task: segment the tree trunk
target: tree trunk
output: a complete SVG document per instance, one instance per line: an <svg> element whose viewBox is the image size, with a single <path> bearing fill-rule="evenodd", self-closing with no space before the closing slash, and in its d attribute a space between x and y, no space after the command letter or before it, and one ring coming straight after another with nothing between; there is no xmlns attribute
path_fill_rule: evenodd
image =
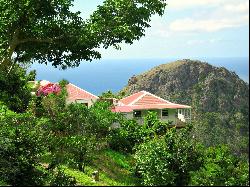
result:
<svg viewBox="0 0 250 187"><path fill-rule="evenodd" d="M0 67L2 71L8 72L8 71L12 66L13 65L12 61L12 57L15 51L17 46L18 46L19 38L20 29L16 29L13 35L12 41L9 44L9 48L7 50L7 54L5 55L0 63Z"/></svg>

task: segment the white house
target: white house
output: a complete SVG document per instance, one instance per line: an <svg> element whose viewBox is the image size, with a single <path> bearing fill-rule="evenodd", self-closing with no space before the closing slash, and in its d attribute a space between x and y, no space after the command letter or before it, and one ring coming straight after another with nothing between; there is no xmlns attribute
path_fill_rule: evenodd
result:
<svg viewBox="0 0 250 187"><path fill-rule="evenodd" d="M112 109L113 112L117 112L121 113L129 119L135 119L140 123L144 122L143 121L143 117L148 114L146 113L149 111L153 111L157 113L159 118L163 121L172 121L174 125L180 125L178 126L184 125L185 122L189 122L191 119L191 108L190 106L173 103L169 101L163 99L157 96L146 91L141 91L120 100L117 103Z"/></svg>

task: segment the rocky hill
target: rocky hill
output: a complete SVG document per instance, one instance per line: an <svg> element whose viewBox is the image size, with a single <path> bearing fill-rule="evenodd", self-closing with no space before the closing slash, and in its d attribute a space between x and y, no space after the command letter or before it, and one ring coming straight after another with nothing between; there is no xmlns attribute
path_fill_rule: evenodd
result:
<svg viewBox="0 0 250 187"><path fill-rule="evenodd" d="M205 62L188 60L180 60L175 62L161 65L152 69L149 71L137 76L134 76L128 80L128 85L122 90L127 94L131 94L141 90L145 90L157 95L165 99L182 104L187 104L192 106L196 112L236 112L240 112L248 116L249 110L249 85L241 79L239 77L236 73L228 71L226 68L215 67Z"/></svg>

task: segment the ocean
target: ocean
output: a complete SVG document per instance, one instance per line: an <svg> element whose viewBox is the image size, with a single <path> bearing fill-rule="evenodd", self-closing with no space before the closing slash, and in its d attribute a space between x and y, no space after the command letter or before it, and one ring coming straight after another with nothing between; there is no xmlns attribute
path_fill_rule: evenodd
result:
<svg viewBox="0 0 250 187"><path fill-rule="evenodd" d="M103 59L101 60L97 60L90 62L82 62L80 66L76 68L64 70L60 70L55 68L50 65L38 64L34 64L28 69L31 70L35 69L37 72L37 80L47 80L53 82L57 82L63 79L65 79L74 84L96 95L100 95L104 92L110 90L115 93L121 90L127 83L130 77L137 75L149 70L154 67L163 64L175 61L176 59L137 59L109 60ZM199 60L207 62L212 65L219 67L224 67L231 71L234 71L242 79L246 82L249 82L249 58L195 58L195 60Z"/></svg>

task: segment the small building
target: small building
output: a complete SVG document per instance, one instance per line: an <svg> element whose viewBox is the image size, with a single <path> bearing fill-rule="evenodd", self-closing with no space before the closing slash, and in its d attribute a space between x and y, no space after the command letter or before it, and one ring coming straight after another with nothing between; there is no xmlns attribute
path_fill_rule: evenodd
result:
<svg viewBox="0 0 250 187"><path fill-rule="evenodd" d="M157 96L146 91L141 91L120 100L117 103L112 109L113 112L116 112L121 113L129 119L136 119L139 123L143 123L143 117L147 116L148 111L152 111L156 112L158 116L161 121L172 121L173 126L174 125L181 126L185 124L186 122L190 122L191 120L191 108L190 106L173 103L169 101L163 99Z"/></svg>
<svg viewBox="0 0 250 187"><path fill-rule="evenodd" d="M79 103L84 104L88 107L92 106L99 98L93 94L87 91L82 89L71 83L70 83L66 85L67 93L68 91L68 96L66 100L66 102L67 104L72 103Z"/></svg>
<svg viewBox="0 0 250 187"><path fill-rule="evenodd" d="M66 87L68 95L66 99L66 103L68 104L73 103L81 103L87 106L88 107L92 106L99 98L93 94L71 83L70 83L66 85ZM44 80L40 81L30 81L29 83L33 85L33 87L32 85L33 90L32 94L35 94L35 89L40 86L45 86L51 82Z"/></svg>

